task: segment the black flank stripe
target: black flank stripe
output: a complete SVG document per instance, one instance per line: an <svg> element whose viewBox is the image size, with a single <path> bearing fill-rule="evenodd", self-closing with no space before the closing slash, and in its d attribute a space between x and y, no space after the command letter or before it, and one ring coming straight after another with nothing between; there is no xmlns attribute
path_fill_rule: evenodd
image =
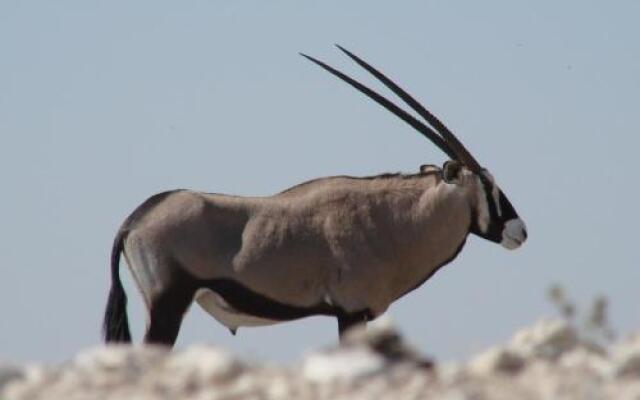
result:
<svg viewBox="0 0 640 400"><path fill-rule="evenodd" d="M367 309L350 313L338 307L325 303L321 303L311 306L303 307L282 303L260 294L231 279L215 279L207 281L204 286L219 294L227 303L240 312L251 316L279 321L284 321L293 320L315 315L336 316L340 316L363 315L366 321L374 318L371 311Z"/></svg>

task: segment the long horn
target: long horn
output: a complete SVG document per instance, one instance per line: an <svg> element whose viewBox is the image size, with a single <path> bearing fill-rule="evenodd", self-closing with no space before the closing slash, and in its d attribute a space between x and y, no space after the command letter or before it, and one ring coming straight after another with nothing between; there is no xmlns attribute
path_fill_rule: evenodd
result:
<svg viewBox="0 0 640 400"><path fill-rule="evenodd" d="M335 46L362 67L373 75L392 91L421 116L437 131L441 134L445 141L456 155L458 160L462 162L475 172L479 172L482 168L480 165L470 153L451 131L435 116L409 94L381 72L354 54L337 44Z"/></svg>
<svg viewBox="0 0 640 400"><path fill-rule="evenodd" d="M358 82L341 72L319 60L305 54L301 53L299 54L316 64L347 83L373 100L420 132L431 141L451 158L456 159L458 158L456 154L438 134L432 129L402 109L397 106L389 100L366 86Z"/></svg>

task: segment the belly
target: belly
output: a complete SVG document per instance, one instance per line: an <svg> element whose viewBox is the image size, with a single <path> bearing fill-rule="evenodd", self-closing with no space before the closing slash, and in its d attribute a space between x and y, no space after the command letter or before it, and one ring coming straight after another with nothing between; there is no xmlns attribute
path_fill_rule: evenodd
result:
<svg viewBox="0 0 640 400"><path fill-rule="evenodd" d="M205 288L201 288L196 292L195 297L196 302L209 314L221 323L233 331L242 326L260 326L276 324L283 321L269 319L255 316L244 313L236 309L224 300L225 299L212 290Z"/></svg>

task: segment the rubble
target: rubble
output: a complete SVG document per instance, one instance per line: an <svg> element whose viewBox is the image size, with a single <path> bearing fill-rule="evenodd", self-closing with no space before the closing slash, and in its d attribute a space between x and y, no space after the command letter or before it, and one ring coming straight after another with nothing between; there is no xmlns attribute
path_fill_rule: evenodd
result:
<svg viewBox="0 0 640 400"><path fill-rule="evenodd" d="M0 400L49 399L203 399L420 399L473 400L524 399L640 399L640 334L632 335L607 348L597 348L583 341L571 325L558 320L541 320L532 327L518 331L510 342L486 350L465 363L434 363L409 346L389 323L350 332L342 344L313 352L291 367L263 365L241 361L222 349L206 345L196 345L173 352L161 347L116 345L99 347L83 351L70 361L56 366L19 366L0 363Z"/></svg>

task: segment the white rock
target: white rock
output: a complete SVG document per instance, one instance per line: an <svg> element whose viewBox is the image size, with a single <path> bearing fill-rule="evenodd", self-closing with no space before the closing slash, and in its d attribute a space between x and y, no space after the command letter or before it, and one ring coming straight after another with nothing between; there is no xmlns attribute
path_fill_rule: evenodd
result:
<svg viewBox="0 0 640 400"><path fill-rule="evenodd" d="M479 374L491 374L496 372L507 373L518 373L525 365L525 360L521 355L505 346L496 346L482 353L471 360L469 367L472 372Z"/></svg>
<svg viewBox="0 0 640 400"><path fill-rule="evenodd" d="M175 354L167 360L165 367L168 374L189 374L195 379L205 382L208 381L220 381L232 378L242 371L244 365L224 350L212 346L202 345L196 345L188 348Z"/></svg>
<svg viewBox="0 0 640 400"><path fill-rule="evenodd" d="M18 379L13 379L6 381L4 387L0 389L0 399L7 400L17 398L21 398L23 393L27 393L30 388L35 386L39 386L43 384L47 376L51 374L51 368L46 368L39 365L31 365L23 368L22 371L22 376Z"/></svg>
<svg viewBox="0 0 640 400"><path fill-rule="evenodd" d="M251 365L240 362L225 351L212 346L193 346L181 351L168 352L165 348L118 346L101 347L83 352L70 362L51 367L0 368L0 378L7 382L0 393L0 400L66 400L177 399L194 400L253 399L340 400L401 399L494 400L529 399L592 399L613 400L640 399L640 335L619 343L612 349L610 357L606 352L593 350L578 341L574 333L561 323L545 321L518 334L511 344L490 349L466 363L436 365L433 373L411 360L411 352L406 351L398 334L391 330L374 331L371 335L361 330L359 339L327 351L312 353L300 364L290 367Z"/></svg>
<svg viewBox="0 0 640 400"><path fill-rule="evenodd" d="M538 322L532 327L524 329L516 333L510 343L509 347L514 351L525 357L537 357L549 360L554 360L562 354L574 348L578 343L578 338L574 329L567 323L563 321L543 319Z"/></svg>
<svg viewBox="0 0 640 400"><path fill-rule="evenodd" d="M558 361L558 365L566 369L578 371L582 370L589 371L601 377L607 377L610 373L611 365L609 361L603 353L591 350L590 348L583 346L578 346L571 351L562 355Z"/></svg>
<svg viewBox="0 0 640 400"><path fill-rule="evenodd" d="M346 332L344 337L341 342L341 346L365 345L371 347L375 346L379 342L388 338L393 338L400 337L392 322L388 316L384 316L379 318L365 327L364 325L357 325L351 328Z"/></svg>
<svg viewBox="0 0 640 400"><path fill-rule="evenodd" d="M612 375L617 377L640 378L640 334L635 334L637 335L628 338L615 345L612 349L611 353L612 367Z"/></svg>
<svg viewBox="0 0 640 400"><path fill-rule="evenodd" d="M169 353L168 348L161 346L135 346L118 344L114 345L101 346L89 349L82 352L75 357L73 361L73 366L78 369L119 370L123 368L141 368L150 365L155 365L166 357Z"/></svg>
<svg viewBox="0 0 640 400"><path fill-rule="evenodd" d="M448 385L453 385L467 378L469 374L469 370L466 365L460 363L454 362L447 362L436 365L435 371L438 378L443 384Z"/></svg>
<svg viewBox="0 0 640 400"><path fill-rule="evenodd" d="M424 357L405 341L388 317L382 317L365 327L361 326L356 326L348 331L342 341L341 346L343 348L362 346L367 348L379 355L389 362L409 362L424 367L432 367L432 360Z"/></svg>
<svg viewBox="0 0 640 400"><path fill-rule="evenodd" d="M323 383L334 380L355 380L382 371L385 365L384 359L379 355L363 347L354 347L341 350L321 353L317 353L307 356L303 363L302 370L303 376L308 380L315 383Z"/></svg>
<svg viewBox="0 0 640 400"><path fill-rule="evenodd" d="M4 387L11 382L24 379L26 378L26 373L25 368L14 365L6 364L0 364L0 393Z"/></svg>

